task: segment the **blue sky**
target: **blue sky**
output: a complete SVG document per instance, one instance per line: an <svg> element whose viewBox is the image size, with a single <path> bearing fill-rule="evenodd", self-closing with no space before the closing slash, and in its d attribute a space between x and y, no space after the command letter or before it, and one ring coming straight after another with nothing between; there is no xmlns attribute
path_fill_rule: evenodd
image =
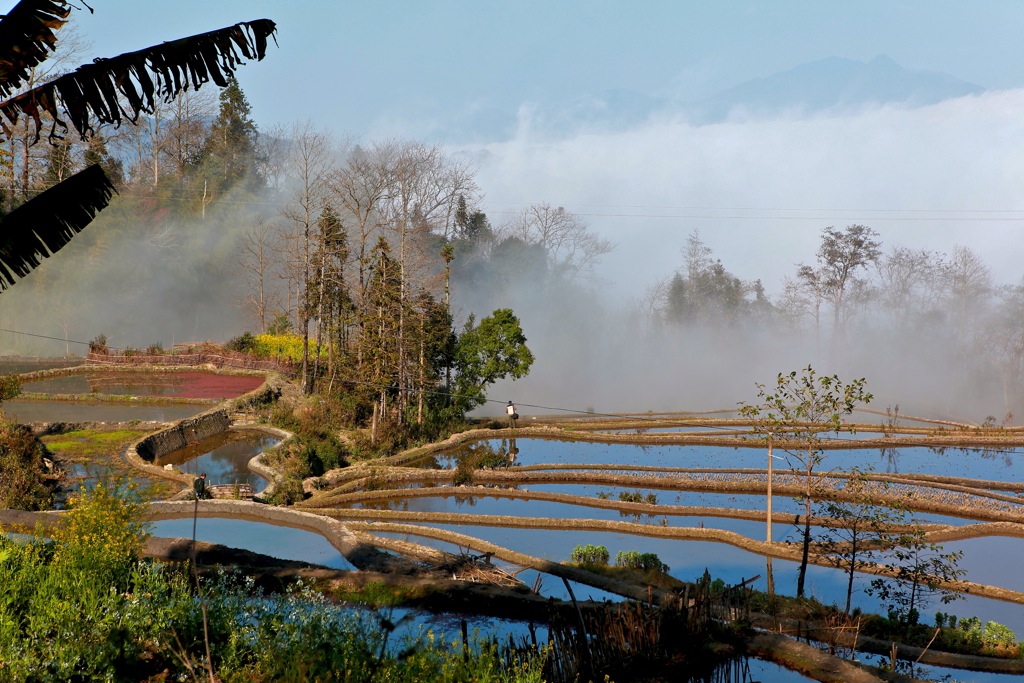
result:
<svg viewBox="0 0 1024 683"><path fill-rule="evenodd" d="M477 0L384 0L373 2L290 0L95 0L95 14L76 12L76 22L99 56L107 56L248 19L266 17L278 22L280 49L273 49L265 63L243 71L240 78L262 123L314 119L344 134L392 133L399 122L480 103L509 105L620 88L684 99L700 99L751 78L764 76L831 55L866 61L885 53L906 68L940 71L991 89L1024 85L1024 45L1019 32L1024 22L1024 4L1014 0L963 2L936 0L841 2L815 0L760 2L557 0L519 0L488 2Z"/></svg>
<svg viewBox="0 0 1024 683"><path fill-rule="evenodd" d="M364 142L390 137L429 139L438 121L492 106L520 119L515 137L477 140L451 151L474 159L483 196L479 204L497 225L526 204L544 201L582 215L595 231L619 245L598 275L609 291L626 300L679 267L686 238L696 230L728 269L745 279L761 278L771 295L800 262L812 262L822 227L864 223L881 232L884 244L929 248L950 254L956 244L967 244L991 264L999 282L1018 283L1024 273L1017 256L1024 247L1024 204L1019 197L1024 180L1024 82L1024 1L986 0L968 3L943 0L718 2L696 1L521 0L502 2L447 0L348 2L242 0L94 0L95 13L75 12L75 22L97 56L108 56L249 19L268 17L279 24L278 42L264 62L243 67L238 75L260 127L310 120L336 134ZM671 119L604 133L582 130L549 140L529 127L534 109L618 89L686 101L701 100L740 83L834 56L866 62L883 53L907 69L939 72L981 86L989 92L916 109L881 107L822 115L792 114L698 126Z"/></svg>

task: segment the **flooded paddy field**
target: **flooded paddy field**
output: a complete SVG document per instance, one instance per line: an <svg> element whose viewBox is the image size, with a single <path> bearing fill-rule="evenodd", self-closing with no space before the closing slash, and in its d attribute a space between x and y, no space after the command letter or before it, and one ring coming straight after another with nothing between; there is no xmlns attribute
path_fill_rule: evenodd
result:
<svg viewBox="0 0 1024 683"><path fill-rule="evenodd" d="M359 485L348 487L351 502L331 504L328 492L322 495L331 517L345 522L345 504L353 511L352 520L404 525L405 531L375 531L370 523L367 532L455 553L479 552L467 538L465 545L433 534L457 533L516 552L554 562L567 562L577 545L604 545L612 561L621 552L653 553L670 568L671 577L691 582L707 571L731 586L756 577L751 586L767 591L768 561L760 549L711 540L660 538L649 532L688 528L726 531L761 543L765 537L765 495L767 455L763 445L645 444L588 442L582 433L579 440L527 437L483 439L379 471L364 499L356 498ZM1024 539L1014 537L1016 526L982 528L978 519L1017 519L1024 516L1024 499L1019 494L1019 465L1024 449L907 445L866 448L858 444L879 433L842 434L833 444L846 447L827 451L817 472L837 471L829 487L845 488L845 473L856 468L878 478L878 490L910 504L905 522L915 521L935 530L968 527L964 532L981 536L942 542L944 552L964 552L960 565L967 581L1024 593L1024 583L1015 569L1024 561ZM998 622L1024 635L1024 611L1019 604L969 593L946 606L936 600L921 608L923 622L930 624L937 612ZM807 593L825 604L844 604L848 574L834 567L811 564L807 571ZM772 538L779 547L799 548L801 534L793 523L779 523L779 517L803 515L804 506L794 493L775 490ZM499 565L546 596L568 598L562 579L507 563ZM787 595L795 595L799 561L777 556L771 563L776 590ZM876 576L858 572L853 583L853 607L883 615L886 610L880 599L865 592ZM956 680L1000 681L1013 679L996 674L975 676L964 671L933 669ZM571 583L577 598L620 599L594 587ZM776 449L775 484L798 481L788 474L785 455ZM670 509L676 506L719 509L745 513L729 516L710 510L689 514ZM686 481L706 482L708 490L687 488ZM601 524L626 522L630 527L601 528ZM718 483L745 482L735 491ZM397 492L418 489L414 498ZM640 509L628 507L633 503L651 503ZM645 484L645 479L659 479L658 485ZM588 528L572 527L583 519ZM883 486L881 478L897 481Z"/></svg>
<svg viewBox="0 0 1024 683"><path fill-rule="evenodd" d="M591 544L606 546L613 560L618 552L634 550L643 553L653 552L670 567L669 574L679 580L694 581L707 569L714 578L720 578L731 586L759 576L752 586L758 590L767 591L767 565L764 556L723 543L658 539L611 532L568 530L518 529L466 525L418 524L471 536L520 552L557 562L566 562L576 545ZM935 611L955 614L960 618L974 616L1004 624L1019 634L1024 633L1024 612L1020 605L972 595L947 605L935 604L923 612L922 620L929 624ZM835 568L810 565L807 570L807 594L826 604L844 604L847 574ZM772 567L776 588L781 593L795 595L798 562L775 558ZM880 602L863 592L873 577L857 573L854 584L853 606L868 612L886 612ZM458 547L450 543L414 534L379 534L456 552ZM590 586L572 587L578 598L623 599ZM543 583L553 597L559 597L565 592L560 579L544 576ZM520 578L530 586L530 575L525 570Z"/></svg>
<svg viewBox="0 0 1024 683"><path fill-rule="evenodd" d="M2 403L3 410L10 418L23 423L71 422L127 422L138 421L175 422L195 416L210 407L200 404L107 403L84 403L48 400L40 401L13 399Z"/></svg>
<svg viewBox="0 0 1024 683"><path fill-rule="evenodd" d="M766 453L763 444L754 443L750 446L609 444L532 438L494 439L478 442L410 462L408 466L443 469L454 469L460 459L482 451L505 456L511 465L526 466L578 464L587 466L602 465L619 465L624 470L638 468L765 469ZM908 473L963 477L1004 482L1018 482L1018 467L1024 464L1024 448L990 449L947 447L908 446L895 448L854 448L825 451L826 469L857 467L864 471L887 473ZM783 450L776 448L776 471L788 469Z"/></svg>
<svg viewBox="0 0 1024 683"><path fill-rule="evenodd" d="M197 476L201 473L207 473L209 485L249 484L256 493L263 491L268 484L267 480L248 469L248 463L253 457L279 443L280 439L257 430L245 429L230 429L215 436L184 448L173 451L155 459L154 464L161 466L171 465L182 471Z"/></svg>
<svg viewBox="0 0 1024 683"><path fill-rule="evenodd" d="M76 367L86 364L87 360L83 357L34 357L12 356L0 356L0 374L21 374L45 370Z"/></svg>
<svg viewBox="0 0 1024 683"><path fill-rule="evenodd" d="M57 498L59 504L66 495L73 495L82 487L92 489L97 482L131 484L148 497L161 498L175 493L181 486L166 480L148 477L129 465L122 456L127 447L147 434L148 430L126 429L112 430L79 430L42 436L41 440L51 452L65 476L61 489L64 493Z"/></svg>
<svg viewBox="0 0 1024 683"><path fill-rule="evenodd" d="M353 565L321 535L307 531L261 522L233 519L199 517L195 522L196 540L243 549L280 559L300 561L336 569L354 570ZM194 520L190 516L186 519L162 520L153 523L152 528L154 536L169 538L192 538Z"/></svg>
<svg viewBox="0 0 1024 683"><path fill-rule="evenodd" d="M263 376L222 374L205 372L161 372L85 371L80 373L60 375L43 379L25 381L22 386L22 392L64 395L98 394L114 396L213 399L233 398L258 388L264 381Z"/></svg>

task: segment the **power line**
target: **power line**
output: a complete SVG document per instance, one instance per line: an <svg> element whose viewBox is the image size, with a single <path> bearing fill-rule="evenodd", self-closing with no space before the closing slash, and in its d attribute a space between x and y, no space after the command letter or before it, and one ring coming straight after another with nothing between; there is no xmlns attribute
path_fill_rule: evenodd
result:
<svg viewBox="0 0 1024 683"><path fill-rule="evenodd" d="M660 422L665 418L619 413L606 413L589 410L524 403L516 403L516 405L534 409L566 413L584 416L655 422ZM11 334L90 346L91 342L87 342L13 330L5 328L0 328L0 332L6 332ZM376 389L388 389L392 387L365 381L341 378L339 381L350 384L360 385ZM691 423L692 426L713 430L736 431L733 426L702 423ZM469 396L439 389L427 390L428 394L447 396L451 398L471 398ZM861 440L853 438L836 437L827 439L829 441L839 441L855 443ZM1008 450L1000 449L990 449L994 452L1010 454L1017 453L1017 449ZM502 400L485 398L485 403L505 404Z"/></svg>
<svg viewBox="0 0 1024 683"><path fill-rule="evenodd" d="M53 340L67 343L71 343L89 346L90 342L77 341L75 340L64 338L60 338L32 333L18 331L2 328L0 328L0 332L7 332L13 334L44 339Z"/></svg>

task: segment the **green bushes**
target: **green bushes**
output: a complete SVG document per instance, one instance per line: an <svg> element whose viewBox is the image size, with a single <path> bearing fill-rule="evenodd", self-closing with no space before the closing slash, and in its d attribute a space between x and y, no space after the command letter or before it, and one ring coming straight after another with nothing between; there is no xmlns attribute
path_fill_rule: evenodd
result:
<svg viewBox="0 0 1024 683"><path fill-rule="evenodd" d="M985 627L983 637L984 644L988 647L995 648L1009 648L1016 647L1016 639L1015 632L1006 626L993 621L987 621Z"/></svg>
<svg viewBox="0 0 1024 683"><path fill-rule="evenodd" d="M45 509L51 506L55 480L48 477L44 461L45 447L27 426L18 424L4 419L0 415L0 508L16 509L33 511Z"/></svg>
<svg viewBox="0 0 1024 683"><path fill-rule="evenodd" d="M15 374L7 374L5 375L0 375L0 401L4 401L12 399L21 394L21 383L19 375Z"/></svg>
<svg viewBox="0 0 1024 683"><path fill-rule="evenodd" d="M657 505L657 495L653 493L644 495L639 491L628 492L622 491L618 495L619 500L623 502L644 503L652 505Z"/></svg>
<svg viewBox="0 0 1024 683"><path fill-rule="evenodd" d="M655 571L666 573L670 570L669 566L663 563L655 553L641 553L637 551L620 551L616 556L615 562L616 566L642 570L647 571Z"/></svg>
<svg viewBox="0 0 1024 683"><path fill-rule="evenodd" d="M20 545L0 535L0 681L193 680L204 677L208 665L220 681L302 681L311 680L380 681L499 681L533 683L541 681L542 655L510 656L481 638L464 651L461 644L437 641L430 632L388 646L395 624L386 617L333 604L301 582L292 585L281 595L266 595L248 578L225 572L201 579L202 594L197 593L194 581L180 566L138 561L136 553L146 534L136 504L115 491L100 487L80 500L50 544L42 539Z"/></svg>
<svg viewBox="0 0 1024 683"><path fill-rule="evenodd" d="M594 564L607 565L610 557L608 549L601 545L582 544L577 546L572 552L570 557L571 561L580 564Z"/></svg>
<svg viewBox="0 0 1024 683"><path fill-rule="evenodd" d="M228 350L236 352L246 353L255 351L256 339L250 332L246 332L239 336L231 339L225 345Z"/></svg>

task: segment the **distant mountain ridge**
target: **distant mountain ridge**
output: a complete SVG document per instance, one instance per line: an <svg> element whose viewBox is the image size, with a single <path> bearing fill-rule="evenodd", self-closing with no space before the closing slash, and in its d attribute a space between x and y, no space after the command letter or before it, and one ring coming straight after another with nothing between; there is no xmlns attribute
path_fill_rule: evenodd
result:
<svg viewBox="0 0 1024 683"><path fill-rule="evenodd" d="M985 88L942 73L906 69L887 56L881 55L866 63L838 57L832 57L798 66L785 72L751 80L724 91L707 100L683 107L695 123L710 123L724 120L739 110L761 118L792 112L806 114L832 111L841 112L889 104L917 107L931 105L945 100L983 93Z"/></svg>
<svg viewBox="0 0 1024 683"><path fill-rule="evenodd" d="M696 125L707 125L734 119L766 119L785 115L840 114L883 105L919 107L985 92L985 88L943 73L903 68L885 54L865 62L835 56L804 64L783 72L747 81L701 101L689 102L656 97L624 89L616 89L558 104L535 105L527 114L530 130L546 135L558 137L582 131L611 132L627 130L657 118L676 117ZM465 114L447 123L441 137L456 139L511 138L523 121L512 112L503 112L492 108Z"/></svg>

